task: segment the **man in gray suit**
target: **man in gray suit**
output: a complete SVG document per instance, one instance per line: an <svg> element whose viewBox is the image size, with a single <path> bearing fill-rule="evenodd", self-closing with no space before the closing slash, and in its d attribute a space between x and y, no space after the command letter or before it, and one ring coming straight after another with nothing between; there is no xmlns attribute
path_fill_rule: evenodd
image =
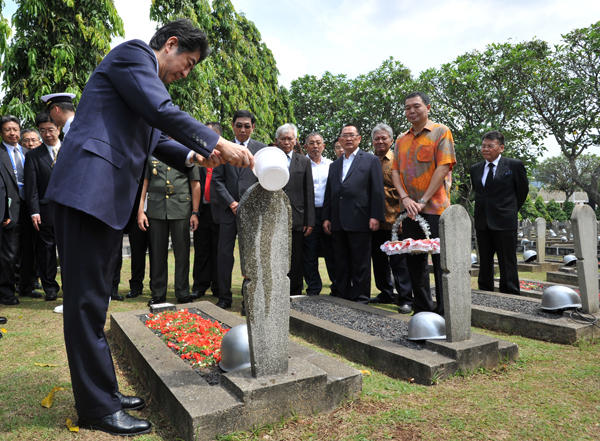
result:
<svg viewBox="0 0 600 441"><path fill-rule="evenodd" d="M292 150L297 141L297 129L295 125L287 123L277 129L275 137L277 145L287 155L289 174L289 181L283 189L289 199L292 210L292 240L291 263L289 274L290 282L290 295L301 295L303 287L303 239L311 234L315 223L314 191L310 159Z"/></svg>
<svg viewBox="0 0 600 441"><path fill-rule="evenodd" d="M217 284L219 295L217 306L226 309L230 308L232 303L231 278L234 261L234 250L237 231L236 216L240 199L244 193L257 179L250 168L236 168L227 163L213 169L212 183L210 191L211 209L214 221L219 225L219 235L217 257L217 265L219 272ZM246 146L254 154L266 145L250 138L254 130L256 119L250 111L244 110L239 110L234 113L232 126L235 137L234 143Z"/></svg>

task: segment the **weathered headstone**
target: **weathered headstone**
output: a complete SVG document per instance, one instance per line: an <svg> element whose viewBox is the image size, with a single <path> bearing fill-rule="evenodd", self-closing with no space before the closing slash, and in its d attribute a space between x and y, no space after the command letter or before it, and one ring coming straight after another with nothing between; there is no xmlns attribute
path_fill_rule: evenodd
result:
<svg viewBox="0 0 600 441"><path fill-rule="evenodd" d="M577 271L583 311L589 313L597 313L599 309L598 286L598 269L597 246L598 242L596 217L593 209L588 205L576 205L573 211L571 219L571 224L574 234L575 254L577 258Z"/></svg>
<svg viewBox="0 0 600 441"><path fill-rule="evenodd" d="M248 190L241 199L238 211L238 231L242 273L246 278L244 282L246 309L250 348L252 372L254 377L287 373L288 367L289 313L290 308L288 271L290 266L291 246L291 209L288 198L282 190L267 191L257 183Z"/></svg>
<svg viewBox="0 0 600 441"><path fill-rule="evenodd" d="M471 221L467 211L461 205L453 205L445 210L440 219L440 242L441 264L443 272L442 279L447 340L451 342L457 342L471 339L471 280L469 271L471 264Z"/></svg>
<svg viewBox="0 0 600 441"><path fill-rule="evenodd" d="M535 219L536 231L536 243L537 261L542 264L545 260L546 235L546 219L539 217Z"/></svg>
<svg viewBox="0 0 600 441"><path fill-rule="evenodd" d="M573 223L575 222L566 222L565 225L564 232L568 240L572 240L574 237L574 228Z"/></svg>
<svg viewBox="0 0 600 441"><path fill-rule="evenodd" d="M524 237L531 241L532 238L531 236L532 232L532 224L530 220L528 219L526 219L523 223L523 231Z"/></svg>

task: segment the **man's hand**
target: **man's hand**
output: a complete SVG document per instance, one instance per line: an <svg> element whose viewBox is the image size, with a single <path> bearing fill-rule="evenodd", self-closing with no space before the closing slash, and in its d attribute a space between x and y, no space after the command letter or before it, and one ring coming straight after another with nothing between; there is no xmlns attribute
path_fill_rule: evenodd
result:
<svg viewBox="0 0 600 441"><path fill-rule="evenodd" d="M324 220L323 223L323 229L325 233L331 235L331 222L328 220Z"/></svg>
<svg viewBox="0 0 600 441"><path fill-rule="evenodd" d="M39 227L41 223L41 218L39 214L36 214L31 216L32 222L35 229L35 230L39 232Z"/></svg>
<svg viewBox="0 0 600 441"><path fill-rule="evenodd" d="M220 152L214 149L210 156L206 158L196 152L193 157L193 163L197 165L202 167L213 168L225 163L222 159Z"/></svg>
<svg viewBox="0 0 600 441"><path fill-rule="evenodd" d="M303 227L304 237L305 237L309 236L312 232L313 231L313 227L309 226L305 226Z"/></svg>
<svg viewBox="0 0 600 441"><path fill-rule="evenodd" d="M379 220L372 218L370 218L369 221L369 229L372 231L376 231L378 230L380 225Z"/></svg>
<svg viewBox="0 0 600 441"><path fill-rule="evenodd" d="M4 220L1 225L3 226L1 227L6 227L9 223L10 225L11 220L12 219L8 218Z"/></svg>
<svg viewBox="0 0 600 441"><path fill-rule="evenodd" d="M143 231L147 231L147 229L149 226L149 222L145 212L138 212L137 218L137 222L139 229Z"/></svg>
<svg viewBox="0 0 600 441"><path fill-rule="evenodd" d="M196 214L192 214L190 218L190 225L191 231L196 231L197 227L198 229L199 222L198 218Z"/></svg>
<svg viewBox="0 0 600 441"><path fill-rule="evenodd" d="M417 214L421 211L422 211L425 206L425 204L420 204L410 198L405 198L402 202L408 214L408 217L414 220L415 220Z"/></svg>
<svg viewBox="0 0 600 441"><path fill-rule="evenodd" d="M251 152L244 146L233 143L221 137L214 149L221 153L222 161L237 167L254 167L254 158Z"/></svg>
<svg viewBox="0 0 600 441"><path fill-rule="evenodd" d="M237 201L233 201L229 206L229 207L232 211L234 215L237 215L237 211L239 204Z"/></svg>

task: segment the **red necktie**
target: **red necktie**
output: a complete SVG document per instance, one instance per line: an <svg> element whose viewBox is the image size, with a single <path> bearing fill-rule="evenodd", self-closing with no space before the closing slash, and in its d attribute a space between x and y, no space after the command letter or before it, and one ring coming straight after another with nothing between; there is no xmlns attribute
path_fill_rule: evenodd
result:
<svg viewBox="0 0 600 441"><path fill-rule="evenodd" d="M210 185L212 177L213 168L207 168L206 170L207 172L205 182L204 198L206 202L210 202Z"/></svg>

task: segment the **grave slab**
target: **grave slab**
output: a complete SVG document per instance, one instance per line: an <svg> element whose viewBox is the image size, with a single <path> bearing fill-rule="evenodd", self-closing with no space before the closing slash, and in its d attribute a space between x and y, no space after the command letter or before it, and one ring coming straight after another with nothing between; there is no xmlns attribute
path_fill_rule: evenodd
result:
<svg viewBox="0 0 600 441"><path fill-rule="evenodd" d="M288 370L285 374L253 378L250 369L223 375L219 384L211 385L200 376L189 364L182 360L166 346L164 342L142 323L140 317L146 314L148 310L139 310L111 314L111 335L117 345L127 356L142 384L146 385L151 400L159 402L163 413L178 431L181 439L198 441L211 440L218 435L240 430L247 430L259 425L276 422L293 414L310 414L333 409L344 400L356 398L362 389L362 377L359 371L333 358L317 353L290 341ZM185 305L189 309L196 309L230 327L246 322L240 316L224 310L209 302L203 301Z"/></svg>

